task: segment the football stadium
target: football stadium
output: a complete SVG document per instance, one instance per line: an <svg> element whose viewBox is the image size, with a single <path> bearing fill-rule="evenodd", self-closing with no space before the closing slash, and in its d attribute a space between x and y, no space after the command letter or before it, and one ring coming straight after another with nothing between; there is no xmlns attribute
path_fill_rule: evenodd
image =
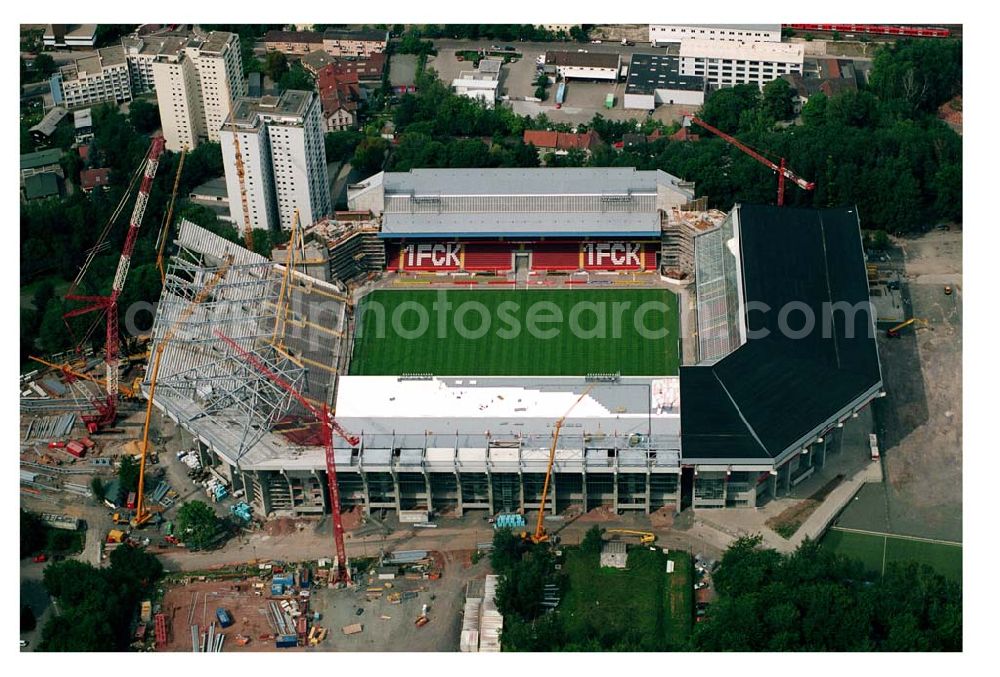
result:
<svg viewBox="0 0 1000 677"><path fill-rule="evenodd" d="M410 521L474 510L498 512L607 507L615 512L756 506L784 492L826 463L827 446L882 389L858 215L852 208L816 210L737 205L727 214L708 209L692 185L659 170L554 168L384 171L348 188L348 210L304 230L300 246L276 249L269 260L183 220L152 331L155 345L168 334L153 404L178 424L204 461L245 493L258 514L308 515L329 512L324 449L316 420L290 391L332 411L343 433L333 440L342 509L389 510ZM553 487L542 507L542 486L557 423L562 421L555 454Z"/></svg>

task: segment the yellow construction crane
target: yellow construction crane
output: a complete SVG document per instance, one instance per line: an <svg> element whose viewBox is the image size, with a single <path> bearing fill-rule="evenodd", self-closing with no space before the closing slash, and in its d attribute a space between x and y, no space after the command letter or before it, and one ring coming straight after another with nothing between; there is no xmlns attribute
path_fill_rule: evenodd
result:
<svg viewBox="0 0 1000 677"><path fill-rule="evenodd" d="M573 410L589 393L595 385L591 383L579 396L560 419L556 421L553 434L553 438L546 472L535 531L530 537L531 541L536 544L547 541L549 537L544 528L545 505L554 463L555 454L561 429L565 421ZM530 536L524 534L525 539Z"/></svg>
<svg viewBox="0 0 1000 677"><path fill-rule="evenodd" d="M245 182L245 169L235 120L236 112L232 97L231 87L228 91L230 110L230 127L233 137L235 163L239 186L244 226L244 236L245 248L254 252L253 227L250 218L250 213Z"/></svg>
<svg viewBox="0 0 1000 677"><path fill-rule="evenodd" d="M609 529L606 533L613 534L630 535L639 537L641 545L645 546L647 545L651 545L655 542L657 537L654 533L625 529Z"/></svg>
<svg viewBox="0 0 1000 677"><path fill-rule="evenodd" d="M161 284L165 279L165 269L163 263L163 259L165 248L165 244L168 237L171 224L177 195L179 187L179 183L187 151L187 146L184 146L181 151L173 185L172 192L169 204L160 233L157 257L156 263L161 275Z"/></svg>
<svg viewBox="0 0 1000 677"><path fill-rule="evenodd" d="M142 438L136 508L136 513L131 523L131 527L141 527L152 517L152 513L146 509L144 502L144 468L147 455L151 415L160 366L165 347L173 338L179 326L190 317L197 305L204 301L215 287L227 273L232 262L232 256L226 258L212 278L198 293L160 340L156 347L152 369L150 373L150 383Z"/></svg>
<svg viewBox="0 0 1000 677"><path fill-rule="evenodd" d="M925 327L929 324L926 319L918 318L913 317L887 330L887 337L892 338L899 338L902 330L914 324L919 324Z"/></svg>
<svg viewBox="0 0 1000 677"><path fill-rule="evenodd" d="M29 359L56 370L61 371L68 380L80 379L89 381L103 387L106 381L74 369L73 369L69 363L57 364L35 356L29 356ZM133 398L137 396L138 392L138 383L142 380L138 377L129 385L119 383L118 387L120 394L128 398Z"/></svg>
<svg viewBox="0 0 1000 677"><path fill-rule="evenodd" d="M300 214L297 208L294 213L289 242L287 248L286 264L279 295L272 340L272 344L284 350L284 338L288 308L288 303L291 298L291 280L292 270L295 264L295 251L298 245L297 238Z"/></svg>

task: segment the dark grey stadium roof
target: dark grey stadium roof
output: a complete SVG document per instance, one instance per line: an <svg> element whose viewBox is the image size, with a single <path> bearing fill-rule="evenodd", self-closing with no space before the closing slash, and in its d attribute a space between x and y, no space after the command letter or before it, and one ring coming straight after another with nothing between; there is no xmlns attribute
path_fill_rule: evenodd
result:
<svg viewBox="0 0 1000 677"><path fill-rule="evenodd" d="M704 87L704 78L700 76L679 75L679 57L665 54L650 54L634 53L630 61L625 94L651 94L658 89L663 89L693 91L702 91Z"/></svg>
<svg viewBox="0 0 1000 677"><path fill-rule="evenodd" d="M833 312L828 333L823 331L824 310L832 303L864 304L870 300L858 218L855 210L846 208L819 210L743 205L737 207L745 302L766 302L770 312L751 311L747 318L749 336L766 331L768 336L749 339L743 346L713 365L681 367L682 448L685 459L705 459L777 457L882 383L871 312ZM815 328L802 338L792 338L779 331L779 310L794 302L808 306L816 320ZM794 330L802 327L803 312L791 312L786 323Z"/></svg>

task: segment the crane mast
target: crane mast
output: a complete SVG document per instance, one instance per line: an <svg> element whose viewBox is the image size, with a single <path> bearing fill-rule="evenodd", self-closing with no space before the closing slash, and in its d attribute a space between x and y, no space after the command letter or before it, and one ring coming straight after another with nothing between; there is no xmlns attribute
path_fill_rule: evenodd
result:
<svg viewBox="0 0 1000 677"><path fill-rule="evenodd" d="M159 238L157 254L157 266L161 275L161 282L165 281L165 269L163 263L164 252L167 238L168 238L181 176L187 151L187 146L184 146L180 154L178 166L176 172L170 200L169 204Z"/></svg>
<svg viewBox="0 0 1000 677"><path fill-rule="evenodd" d="M67 319L97 310L103 311L106 315L105 361L106 365L106 400L97 404L99 414L95 417L83 417L90 430L112 423L116 414L119 377L118 371L120 356L118 314L118 299L123 289L129 271L131 260L148 201L152 185L165 144L164 137L155 137L146 156L145 168L129 224L128 230L114 278L109 296L84 296L67 294L66 299L88 302L90 305L70 311L63 316Z"/></svg>
<svg viewBox="0 0 1000 677"><path fill-rule="evenodd" d="M238 179L244 227L244 238L245 246L249 251L254 251L253 227L250 218L250 213L245 182L245 170L235 117L236 113L230 90L229 94L230 114L230 128L233 138L235 162L235 167Z"/></svg>
<svg viewBox="0 0 1000 677"><path fill-rule="evenodd" d="M548 535L545 531L544 524L545 504L550 483L559 436L565 421L576 406L587 396L594 386L592 383L578 397L561 418L557 420L554 427L553 438L544 481L536 527L534 533L530 536L530 540L537 544L548 540Z"/></svg>
<svg viewBox="0 0 1000 677"><path fill-rule="evenodd" d="M696 117L690 117L691 121L718 136L778 174L778 181L777 206L784 206L784 188L786 179L791 180L802 189L809 191L815 189L815 182L809 182L787 168L785 157L780 158L780 164L775 163L739 140Z"/></svg>
<svg viewBox="0 0 1000 677"><path fill-rule="evenodd" d="M334 431L353 447L360 443L360 438L349 434L336 422L325 403L318 408L291 384L273 371L255 355L244 349L232 339L217 329L214 334L230 347L246 362L274 383L286 391L303 407L319 420L325 455L325 459L334 530L334 538L337 557L337 579L350 585L351 581L344 542L344 532L340 508L340 496L337 481L336 463L333 442Z"/></svg>

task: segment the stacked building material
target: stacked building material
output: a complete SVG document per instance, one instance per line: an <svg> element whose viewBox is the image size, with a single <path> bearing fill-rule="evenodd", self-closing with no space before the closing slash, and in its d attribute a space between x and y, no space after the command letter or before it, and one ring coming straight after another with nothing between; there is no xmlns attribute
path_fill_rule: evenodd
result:
<svg viewBox="0 0 1000 677"><path fill-rule="evenodd" d="M498 583L498 575L487 575L485 583L485 590L481 614L479 638L479 652L500 652L500 636L503 626L503 617L497 609L495 599Z"/></svg>
<svg viewBox="0 0 1000 677"><path fill-rule="evenodd" d="M467 598L463 612L463 623L460 640L460 651L465 652L478 652L480 639L479 631L483 598Z"/></svg>

